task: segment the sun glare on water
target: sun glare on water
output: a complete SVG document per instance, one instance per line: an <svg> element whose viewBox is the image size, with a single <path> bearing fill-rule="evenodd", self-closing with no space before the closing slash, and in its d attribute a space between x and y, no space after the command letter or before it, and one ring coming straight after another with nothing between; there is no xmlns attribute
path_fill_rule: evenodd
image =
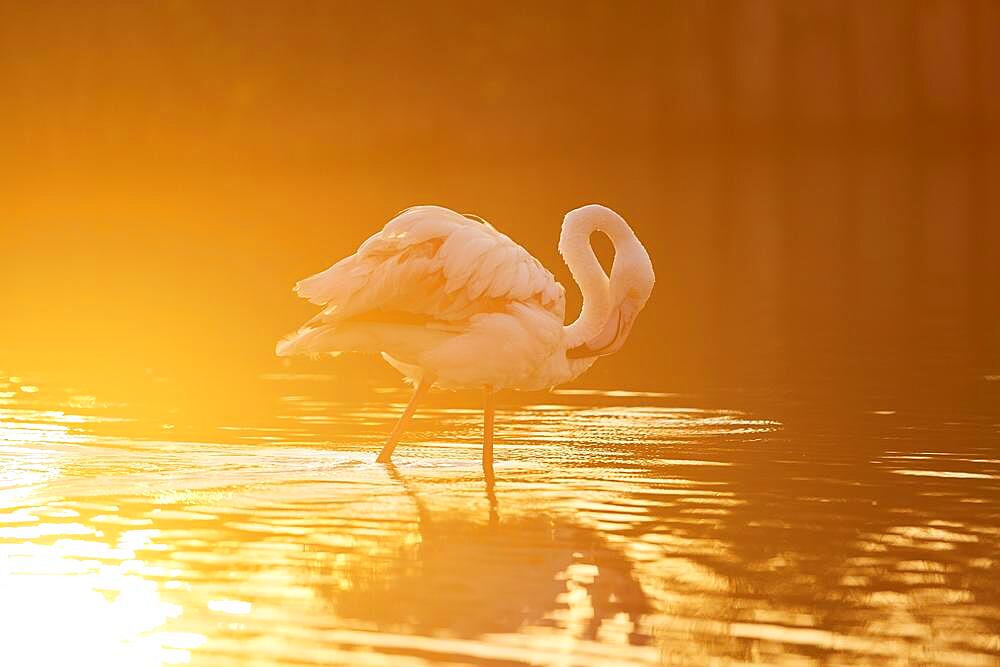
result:
<svg viewBox="0 0 1000 667"><path fill-rule="evenodd" d="M156 583L145 578L143 561L135 559L133 547L153 539L146 531L129 531L122 534L117 548L73 537L61 537L50 544L18 543L0 545L0 623L4 637L4 663L16 665L102 665L118 667L148 667L189 662L191 650L206 640L199 634L160 631L165 622L180 615L182 608L162 601ZM46 529L46 524L37 524L28 528L19 527L16 522L0 526L0 538L15 537L26 530L35 536ZM81 524L59 524L64 532L90 533ZM11 521L9 514L1 520Z"/></svg>
<svg viewBox="0 0 1000 667"><path fill-rule="evenodd" d="M55 545L51 554L35 554L30 561L31 571L18 571L18 558L10 558L0 576L0 589L4 590L0 604L0 623L5 629L5 659L16 665L102 665L126 667L149 667L190 662L190 649L202 644L205 638L198 634L157 632L166 620L179 615L180 609L161 600L153 583L129 572L131 564L82 572L86 565L58 553L64 545Z"/></svg>
<svg viewBox="0 0 1000 667"><path fill-rule="evenodd" d="M31 446L54 442L79 443L83 438L71 435L67 427L58 423L60 415L47 413L48 423L18 420L0 421L0 450L21 443L19 462L0 469L0 632L3 664L21 667L59 665L98 665L110 667L149 667L190 662L190 651L206 641L201 634L163 631L164 622L182 615L181 607L163 601L145 563L137 557L137 549L155 549L154 540L159 530L125 530L110 544L96 521L80 522L76 509L35 502L33 491L61 474L58 458Z"/></svg>

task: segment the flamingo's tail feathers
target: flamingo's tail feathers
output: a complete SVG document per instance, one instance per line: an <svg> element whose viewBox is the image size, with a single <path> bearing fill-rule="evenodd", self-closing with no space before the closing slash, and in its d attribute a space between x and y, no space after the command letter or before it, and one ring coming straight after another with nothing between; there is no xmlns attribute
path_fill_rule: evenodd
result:
<svg viewBox="0 0 1000 667"><path fill-rule="evenodd" d="M325 270L297 282L294 288L295 293L301 297L316 305L325 305L337 300L341 300L358 287L359 270L354 255L342 260Z"/></svg>
<svg viewBox="0 0 1000 667"><path fill-rule="evenodd" d="M386 352L397 358L405 360L417 360L426 350L443 342L455 334L420 326L367 322L354 322L301 329L278 342L276 346L276 355L281 356L335 354L343 352Z"/></svg>
<svg viewBox="0 0 1000 667"><path fill-rule="evenodd" d="M275 354L280 357L288 357L300 355L318 356L320 354L327 354L333 356L338 356L343 352L338 350L323 350L317 349L311 342L312 338L304 329L300 331L286 336L277 342L275 349Z"/></svg>
<svg viewBox="0 0 1000 667"><path fill-rule="evenodd" d="M276 356L285 357L294 355L293 347L294 345L294 340L292 336L286 336L277 342L275 349Z"/></svg>

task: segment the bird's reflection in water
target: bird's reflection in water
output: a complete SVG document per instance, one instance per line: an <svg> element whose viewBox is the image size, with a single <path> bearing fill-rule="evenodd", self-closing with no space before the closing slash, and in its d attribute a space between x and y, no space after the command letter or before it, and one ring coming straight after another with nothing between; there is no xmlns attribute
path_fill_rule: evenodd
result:
<svg viewBox="0 0 1000 667"><path fill-rule="evenodd" d="M613 632L631 644L648 644L652 638L640 629L642 617L651 609L627 559L593 530L545 513L502 515L494 481L486 479L484 491L487 508L481 519L461 509L463 498L448 499L451 509L431 510L417 481L390 463L388 473L412 502L417 515L417 541L400 544L390 563L359 562L347 575L350 586L336 585L323 589L337 616L370 623L380 630L447 634L460 637L519 632L529 628L561 628L581 639L596 640L601 632Z"/></svg>

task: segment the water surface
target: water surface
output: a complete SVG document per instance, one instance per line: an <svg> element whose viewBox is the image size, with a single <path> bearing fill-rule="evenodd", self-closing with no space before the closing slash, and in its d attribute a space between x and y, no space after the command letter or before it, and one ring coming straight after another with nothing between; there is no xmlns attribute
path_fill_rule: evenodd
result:
<svg viewBox="0 0 1000 667"><path fill-rule="evenodd" d="M949 416L901 408L883 397L834 412L822 404L802 407L786 398L749 399L736 393L709 396L576 390L508 397L497 414L496 484L487 486L478 463L481 416L472 397L435 395L388 466L373 462L382 438L408 397L404 389L369 387L346 401L330 375L271 374L255 379L249 392L263 398L251 405L140 405L27 376L1 375L0 384L0 663L6 665L404 665L915 664L990 665L1000 652L1000 415L980 407Z"/></svg>

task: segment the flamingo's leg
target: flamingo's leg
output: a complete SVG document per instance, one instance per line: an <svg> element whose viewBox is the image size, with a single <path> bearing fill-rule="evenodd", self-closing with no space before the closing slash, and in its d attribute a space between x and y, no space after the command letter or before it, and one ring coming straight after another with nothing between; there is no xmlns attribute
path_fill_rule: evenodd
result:
<svg viewBox="0 0 1000 667"><path fill-rule="evenodd" d="M415 411L417 403L421 397L425 394L433 383L433 377L426 375L419 380L411 399L407 405L403 413L395 425L382 450L377 458L377 462L387 463L391 461L391 456L407 424Z"/></svg>
<svg viewBox="0 0 1000 667"><path fill-rule="evenodd" d="M493 441L494 419L494 394L493 389L489 386L485 386L483 444L482 459L484 471L488 477L492 477L493 471Z"/></svg>

